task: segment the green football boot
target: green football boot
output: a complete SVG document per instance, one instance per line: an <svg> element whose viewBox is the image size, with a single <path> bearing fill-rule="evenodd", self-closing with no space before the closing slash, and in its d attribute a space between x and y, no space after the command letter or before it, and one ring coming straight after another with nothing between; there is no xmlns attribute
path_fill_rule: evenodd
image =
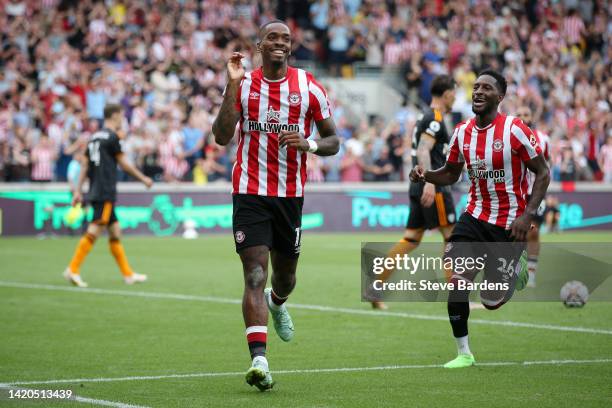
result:
<svg viewBox="0 0 612 408"><path fill-rule="evenodd" d="M271 390L275 384L269 371L267 359L261 356L258 356L253 359L252 365L246 374L246 381L249 385L257 387L260 391L264 391Z"/></svg>
<svg viewBox="0 0 612 408"><path fill-rule="evenodd" d="M456 358L444 364L444 368L464 368L469 367L475 365L475 360L473 354L459 354Z"/></svg>

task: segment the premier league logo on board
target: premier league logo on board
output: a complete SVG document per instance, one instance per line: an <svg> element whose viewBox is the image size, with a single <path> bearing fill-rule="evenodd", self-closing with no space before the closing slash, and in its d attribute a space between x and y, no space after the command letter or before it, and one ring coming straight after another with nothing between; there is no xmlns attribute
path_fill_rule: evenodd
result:
<svg viewBox="0 0 612 408"><path fill-rule="evenodd" d="M301 100L302 100L301 96L299 92L291 92L288 96L288 101L291 106L296 106L301 104Z"/></svg>

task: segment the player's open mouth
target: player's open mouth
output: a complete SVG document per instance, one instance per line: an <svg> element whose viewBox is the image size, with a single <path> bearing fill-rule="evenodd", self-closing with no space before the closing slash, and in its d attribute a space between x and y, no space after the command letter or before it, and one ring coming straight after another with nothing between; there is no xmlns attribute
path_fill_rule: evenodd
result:
<svg viewBox="0 0 612 408"><path fill-rule="evenodd" d="M271 52L272 55L284 56L286 53L286 51L285 50L277 49Z"/></svg>
<svg viewBox="0 0 612 408"><path fill-rule="evenodd" d="M486 104L486 100L482 99L474 99L473 102L473 106L476 107L482 107Z"/></svg>

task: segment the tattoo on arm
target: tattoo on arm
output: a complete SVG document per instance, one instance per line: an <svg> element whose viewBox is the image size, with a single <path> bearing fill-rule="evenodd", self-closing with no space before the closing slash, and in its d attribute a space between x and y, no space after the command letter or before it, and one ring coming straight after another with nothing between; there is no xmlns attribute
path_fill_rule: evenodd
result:
<svg viewBox="0 0 612 408"><path fill-rule="evenodd" d="M431 169L431 157L430 153L433 148L435 144L435 139L427 133L422 133L419 142L416 153L417 155L418 163L426 170Z"/></svg>
<svg viewBox="0 0 612 408"><path fill-rule="evenodd" d="M240 82L232 81L227 84L225 95L217 117L214 122L212 128L216 143L220 145L227 145L233 137L236 125L241 114L236 110L235 103L240 86Z"/></svg>
<svg viewBox="0 0 612 408"><path fill-rule="evenodd" d="M317 142L318 147L315 153L320 156L329 156L334 155L338 153L340 144L338 136L336 134L336 130L335 125L331 117L320 121L316 122L317 129L321 137Z"/></svg>

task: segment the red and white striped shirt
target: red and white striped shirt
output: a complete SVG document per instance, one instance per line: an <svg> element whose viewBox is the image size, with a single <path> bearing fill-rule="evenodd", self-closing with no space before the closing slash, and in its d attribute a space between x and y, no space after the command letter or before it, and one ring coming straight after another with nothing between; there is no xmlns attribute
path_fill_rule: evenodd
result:
<svg viewBox="0 0 612 408"><path fill-rule="evenodd" d="M525 211L528 186L525 162L539 155L541 151L537 137L520 119L502 114L498 114L491 124L481 129L476 126L474 118L458 124L451 139L449 153L447 159L449 163L466 163L471 184L466 212L479 220L508 229L513 221Z"/></svg>
<svg viewBox="0 0 612 408"><path fill-rule="evenodd" d="M550 140L549 136L545 133L538 130L534 132L538 139L540 147L541 147L542 153L546 161L550 161L550 153L549 148ZM528 173L528 192L529 196L532 193L533 185L535 181L535 176L530 170Z"/></svg>
<svg viewBox="0 0 612 408"><path fill-rule="evenodd" d="M281 130L301 132L307 139L311 134L315 123L331 116L330 106L325 90L315 79L310 72L288 66L287 74L282 80L274 81L265 79L261 68L246 74L241 83L237 98L236 107L241 114L238 130L239 139L237 153L237 159L232 172L233 194L252 194L264 196L291 197L303 197L307 175L306 166L307 152L298 152L296 148L279 148L278 136Z"/></svg>

